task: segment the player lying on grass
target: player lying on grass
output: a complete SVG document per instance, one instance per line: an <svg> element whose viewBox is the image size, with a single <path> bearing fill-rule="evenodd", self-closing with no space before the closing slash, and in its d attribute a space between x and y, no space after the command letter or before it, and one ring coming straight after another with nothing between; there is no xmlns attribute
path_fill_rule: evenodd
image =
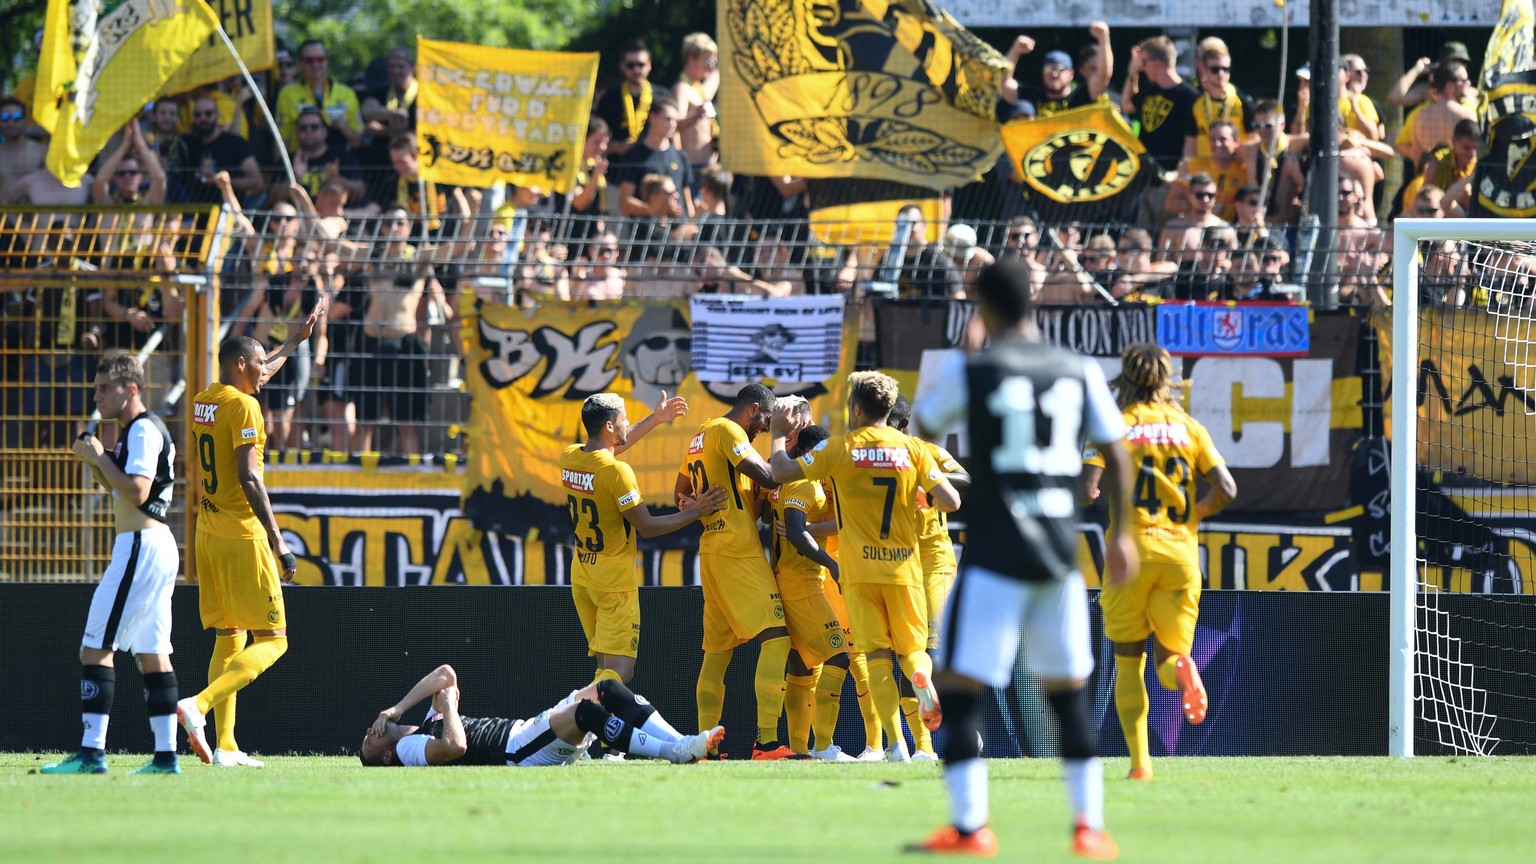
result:
<svg viewBox="0 0 1536 864"><path fill-rule="evenodd" d="M665 759L680 764L696 761L725 737L720 726L695 735L682 735L665 721L652 705L615 680L604 679L582 688L529 720L461 717L457 674L450 665L442 665L420 680L397 704L381 711L363 739L358 755L364 766L503 765L518 767L564 765L577 761L597 737L611 749L638 757ZM433 706L424 726L401 725L398 719L428 696Z"/></svg>

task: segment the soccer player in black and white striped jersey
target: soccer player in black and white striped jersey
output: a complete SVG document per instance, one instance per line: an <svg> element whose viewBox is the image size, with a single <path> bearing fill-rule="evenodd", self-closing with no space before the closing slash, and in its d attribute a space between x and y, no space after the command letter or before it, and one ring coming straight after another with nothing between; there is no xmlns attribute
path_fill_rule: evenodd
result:
<svg viewBox="0 0 1536 864"><path fill-rule="evenodd" d="M114 652L121 650L133 653L143 674L143 688L156 744L154 759L135 774L180 774L175 751L178 686L170 659L171 597L179 567L178 546L166 521L173 491L175 447L163 421L146 410L143 397L145 378L141 364L129 355L111 355L101 361L95 381L95 402L102 417L122 426L117 444L109 453L91 433L82 433L72 450L89 468L95 479L112 492L116 533L110 563L95 591L82 640L81 657L82 742L77 754L40 770L48 774L106 774L104 750L115 688Z"/></svg>
<svg viewBox="0 0 1536 864"><path fill-rule="evenodd" d="M1086 683L1094 668L1087 591L1077 566L1076 491L1082 464L1074 451L1085 439L1105 457L1105 496L1113 516L1105 550L1105 585L1122 585L1137 569L1137 548L1122 516L1130 510L1131 474L1123 421L1096 362L1044 342L1033 318L1029 269L1014 259L983 268L976 281L978 309L990 343L972 355L948 357L934 375L924 375L911 417L920 433L930 439L964 427L973 453L967 517L969 533L986 541L969 545L944 612L935 680L949 732L943 755L953 821L913 849L931 853L996 856L998 843L989 826L987 770L979 752L977 729L983 685L1001 688L1013 679L1019 642L1025 641L1029 666L1039 676L1060 726L1065 785L1074 818L1072 850L1080 856L1104 861L1118 856L1118 846L1104 829L1102 770Z"/></svg>

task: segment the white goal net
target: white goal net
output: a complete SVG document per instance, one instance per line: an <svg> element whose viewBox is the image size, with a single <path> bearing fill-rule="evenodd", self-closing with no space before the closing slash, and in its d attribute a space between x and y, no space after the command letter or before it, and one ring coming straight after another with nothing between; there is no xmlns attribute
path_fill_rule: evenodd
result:
<svg viewBox="0 0 1536 864"><path fill-rule="evenodd" d="M1536 753L1536 467L1536 222L1505 220L1400 220L1396 225L1391 346L1390 435L1392 442L1392 685L1391 752L1397 755Z"/></svg>

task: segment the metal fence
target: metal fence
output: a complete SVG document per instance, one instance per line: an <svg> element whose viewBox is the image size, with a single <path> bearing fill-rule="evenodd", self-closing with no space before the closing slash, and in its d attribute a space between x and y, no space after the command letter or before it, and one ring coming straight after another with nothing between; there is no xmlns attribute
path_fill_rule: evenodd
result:
<svg viewBox="0 0 1536 864"><path fill-rule="evenodd" d="M110 503L67 449L79 431L97 425L90 394L96 360L105 351L131 351L145 360L151 408L164 416L176 440L184 440L186 398L215 377L212 358L221 339L244 333L275 347L324 296L330 308L322 326L264 390L271 460L383 463L464 454L469 401L464 389L459 324L462 313L480 302L534 305L714 293L759 295L844 294L852 304L879 297L962 297L985 262L1012 256L1027 262L1041 304L1109 304L1191 299L1298 300L1316 293L1306 279L1319 255L1330 261L1340 303L1388 303L1386 244L1377 228L1345 228L1333 236L1282 228L1106 223L1038 224L1028 217L949 224L911 209L859 223L820 224L803 215L774 219L579 216L452 192L417 213L394 206L349 212L324 198L252 212L160 208L0 211L0 401L0 580L96 578L110 549ZM865 315L860 341L873 346L873 315ZM180 514L172 522L183 533L190 523ZM109 447L115 429L98 430ZM177 514L187 500L178 487Z"/></svg>

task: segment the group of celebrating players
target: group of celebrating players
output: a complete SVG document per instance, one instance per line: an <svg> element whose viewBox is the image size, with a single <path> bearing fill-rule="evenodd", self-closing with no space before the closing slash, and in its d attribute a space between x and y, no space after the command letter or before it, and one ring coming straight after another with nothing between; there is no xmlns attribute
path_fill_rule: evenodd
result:
<svg viewBox="0 0 1536 864"><path fill-rule="evenodd" d="M1077 564L1077 506L1102 496L1109 510L1101 598L1106 636L1116 647L1115 701L1131 754L1131 780L1151 780L1144 645L1151 636L1158 682L1180 693L1187 722L1203 722L1207 697L1191 654L1201 584L1195 530L1236 496L1235 484L1204 428L1178 406L1172 358L1155 344L1129 346L1113 394L1096 362L1043 342L1032 318L1029 272L1015 261L989 265L977 276L978 322L968 353L951 355L908 404L889 375L860 371L849 376L848 433L834 436L811 422L810 404L749 383L725 415L705 421L693 436L672 492L675 514L652 515L622 453L653 427L687 414L684 400L663 396L656 412L631 428L622 396L596 393L581 406L587 441L562 452L560 470L574 533L572 595L597 671L592 682L530 720L462 717L455 670L439 666L375 719L358 752L363 765L569 765L598 740L609 752L685 763L720 758L725 673L737 646L756 641L757 732L751 758L855 761L833 741L844 683L853 676L866 731L865 759L938 759L931 733L942 725L944 772L951 800L951 823L908 851L990 857L996 853L979 731L984 689L1010 683L1021 640L1058 719L1075 854L1106 861L1119 853L1103 822L1104 786L1086 685L1094 667L1086 585ZM280 657L287 645L281 586L296 572L261 483L262 419L254 395L321 312L270 356L252 340L232 339L220 348L221 381L195 398L193 428L203 492L197 537L203 625L218 632L207 690L180 700L169 661L169 598L176 571L175 543L164 523L175 451L162 424L143 409L143 373L129 357L104 359L95 385L98 407L123 428L113 452L84 435L74 449L114 494L120 534L88 618L83 645L81 751L44 773L102 773L114 650L136 653L143 671L157 754L140 772L176 774L176 720L203 762L260 767L234 743L234 695ZM640 620L633 537L674 531L701 520L698 562L704 600L697 734L683 735L626 686L639 653ZM959 506L965 489L970 543L958 568L945 517ZM964 428L973 454L969 472L935 441ZM402 724L403 713L429 697L433 706L421 727ZM772 519L771 562L760 541L760 521ZM213 712L218 746L211 749L202 729ZM768 460L752 444L764 431L771 440ZM916 748L908 751L903 716Z"/></svg>

